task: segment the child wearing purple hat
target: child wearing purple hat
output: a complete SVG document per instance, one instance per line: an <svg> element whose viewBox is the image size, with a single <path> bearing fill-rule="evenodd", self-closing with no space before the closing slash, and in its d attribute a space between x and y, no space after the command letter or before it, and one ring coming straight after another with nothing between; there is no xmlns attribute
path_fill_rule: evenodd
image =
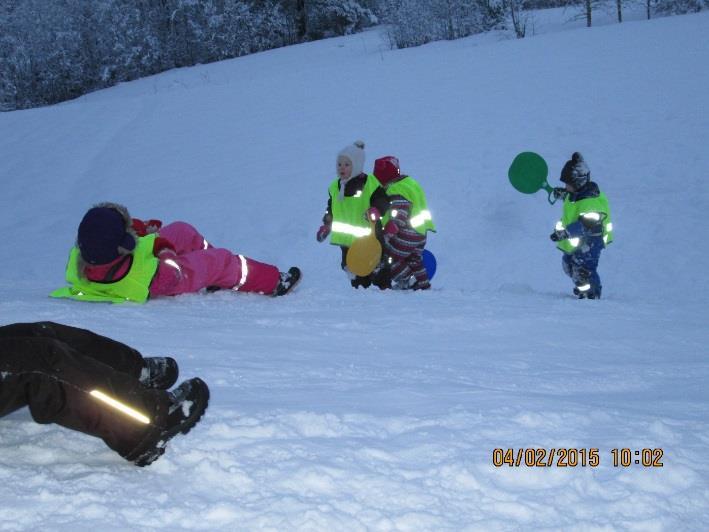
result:
<svg viewBox="0 0 709 532"><path fill-rule="evenodd" d="M293 266L286 272L279 272L278 268L212 245L192 226L184 222L174 222L164 226L157 220L144 221L132 218L124 206L113 203L100 203L86 213L79 226L76 245L71 251L65 276L70 286L56 290L50 295L88 301L110 301L115 303L129 301L144 303L149 297L166 296L197 292L206 288L220 288L278 296L287 294L300 280L300 270Z"/></svg>

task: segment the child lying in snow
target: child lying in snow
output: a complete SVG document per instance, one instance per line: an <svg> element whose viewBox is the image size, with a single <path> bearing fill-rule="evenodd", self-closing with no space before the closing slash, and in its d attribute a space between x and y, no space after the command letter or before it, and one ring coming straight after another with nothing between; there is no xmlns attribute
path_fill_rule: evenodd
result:
<svg viewBox="0 0 709 532"><path fill-rule="evenodd" d="M51 295L89 301L133 302L144 303L149 297L174 295L196 292L209 287L279 296L288 293L300 279L300 269L292 267L286 272L279 272L278 268L232 252L226 249L213 247L194 227L184 222L176 222L163 226L159 220L143 221L131 218L126 207L113 203L102 203L88 210L79 225L76 245L71 251L65 277L71 286L54 291Z"/></svg>

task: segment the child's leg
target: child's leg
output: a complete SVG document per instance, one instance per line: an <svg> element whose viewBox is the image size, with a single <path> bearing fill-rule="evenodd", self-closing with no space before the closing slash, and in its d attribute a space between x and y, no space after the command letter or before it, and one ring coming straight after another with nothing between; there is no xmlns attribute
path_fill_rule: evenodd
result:
<svg viewBox="0 0 709 532"><path fill-rule="evenodd" d="M18 337L41 338L55 339L71 346L85 355L90 357L119 371L135 376L139 376L143 367L143 358L139 352L127 345L112 339L97 334L88 330L51 322L36 322L34 323L16 323L0 327L0 338Z"/></svg>
<svg viewBox="0 0 709 532"><path fill-rule="evenodd" d="M573 266L572 255L564 253L562 256L562 268L565 274L569 277L573 278Z"/></svg>
<svg viewBox="0 0 709 532"><path fill-rule="evenodd" d="M409 256L409 266L416 280L415 289L426 289L430 288L430 283L426 269L422 259L422 254L425 243L425 239L418 250Z"/></svg>
<svg viewBox="0 0 709 532"><path fill-rule="evenodd" d="M340 246L341 252L341 268L347 275L352 287L355 288L362 287L366 289L371 285L372 281L372 275L364 276L359 276L354 274L347 268L346 259L349 248L344 246Z"/></svg>
<svg viewBox="0 0 709 532"><path fill-rule="evenodd" d="M572 255L572 278L578 291L589 296L600 296L601 290L600 279L597 272L597 268L599 260L600 251L591 250L586 252L577 252Z"/></svg>
<svg viewBox="0 0 709 532"><path fill-rule="evenodd" d="M12 337L0 339L0 369L8 378L3 380L2 395L15 406L27 405L34 420L39 423L54 423L101 438L111 448L123 456L127 455L147 438L153 437L166 423L169 398L167 391L150 389L141 385L138 378L115 370L80 352L63 342L46 337ZM149 423L142 423L100 400L90 393L95 390L99 391L148 417Z"/></svg>
<svg viewBox="0 0 709 532"><path fill-rule="evenodd" d="M208 249L212 247L195 227L185 222L177 221L164 226L159 230L159 235L170 241L174 245L178 255L192 251Z"/></svg>
<svg viewBox="0 0 709 532"><path fill-rule="evenodd" d="M174 295L197 292L205 288L213 286L232 289L244 292L254 292L272 295L280 279L278 267L256 261L242 255L235 255L228 250L221 248L210 248L190 252L179 255L172 260L179 270L177 281L167 285L154 281L151 287L151 295Z"/></svg>
<svg viewBox="0 0 709 532"><path fill-rule="evenodd" d="M399 284L408 278L413 274L409 266L408 259L415 246L410 244L396 235L388 239L386 243L386 251L391 261L389 266L392 286L401 285Z"/></svg>
<svg viewBox="0 0 709 532"><path fill-rule="evenodd" d="M392 260L390 267L392 284L394 285L403 283L413 275L416 280L416 284L423 288L427 288L430 286L426 270L422 260L422 252L426 242L426 237L413 230L401 231L389 238L386 246L388 255Z"/></svg>
<svg viewBox="0 0 709 532"><path fill-rule="evenodd" d="M588 281L591 286L590 297L600 297L602 289L600 277L597 271L600 258L601 246L592 246L590 251L584 258L583 266L587 272Z"/></svg>

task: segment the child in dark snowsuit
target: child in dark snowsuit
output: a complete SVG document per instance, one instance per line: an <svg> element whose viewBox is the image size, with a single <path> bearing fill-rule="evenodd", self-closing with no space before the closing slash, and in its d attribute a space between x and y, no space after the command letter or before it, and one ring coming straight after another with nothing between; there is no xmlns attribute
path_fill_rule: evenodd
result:
<svg viewBox="0 0 709 532"><path fill-rule="evenodd" d="M34 420L39 423L53 423L103 439L106 444L124 458L140 466L147 466L163 454L168 440L180 433L186 434L200 419L208 406L209 388L200 378L185 381L171 392L167 391L178 379L178 365L171 357L143 358L139 352L126 345L89 331L50 322L34 323L18 323L0 327L0 418L27 405Z"/></svg>
<svg viewBox="0 0 709 532"><path fill-rule="evenodd" d="M597 270L601 250L613 241L611 217L607 198L600 190L597 184L590 180L590 170L580 153L575 152L570 160L565 163L559 179L566 184L565 188L554 188L554 196L564 200L562 216L550 238L564 254L562 258L563 271L575 282L574 294L579 298L597 299L601 297L602 286Z"/></svg>
<svg viewBox="0 0 709 532"><path fill-rule="evenodd" d="M426 233L435 229L422 187L414 179L407 175L401 175L398 159L392 155L375 160L374 173L389 197L390 211L382 220L385 244L384 249L387 257L392 289L430 289L430 283L422 258L422 253L426 244Z"/></svg>
<svg viewBox="0 0 709 532"><path fill-rule="evenodd" d="M330 234L330 243L341 248L341 267L347 273L354 288L362 287L367 288L373 283L383 287L377 273L362 277L349 272L346 266L346 256L349 248L356 239L369 235L372 231L370 221L374 222L374 231L381 242L381 224L379 220L389 208L388 197L374 176L363 172L365 154L363 141L357 141L339 151L336 161L337 178L331 182L328 190L329 196L326 211L316 237L318 242L323 242Z"/></svg>

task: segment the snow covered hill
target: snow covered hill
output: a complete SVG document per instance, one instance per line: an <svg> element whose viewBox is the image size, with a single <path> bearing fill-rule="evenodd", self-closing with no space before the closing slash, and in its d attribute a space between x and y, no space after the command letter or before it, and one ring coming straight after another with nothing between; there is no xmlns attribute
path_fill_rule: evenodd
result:
<svg viewBox="0 0 709 532"><path fill-rule="evenodd" d="M184 377L202 376L213 391L206 418L188 436L174 439L164 457L147 469L132 468L95 439L52 426L35 425L25 410L0 420L0 529L105 530L148 529L502 529L702 529L709 520L709 390L708 246L702 230L709 207L708 13L549 33L518 41L494 34L399 51L388 50L381 29L148 77L49 108L0 114L0 232L4 248L0 287L1 322L52 320L88 328L132 344L147 355L172 353L179 359ZM277 299L221 292L119 306L50 300L46 294L63 283L64 264L81 216L92 203L107 200L125 203L136 217L191 221L215 244L285 267L299 264L306 275L295 294ZM439 232L428 239L440 265L429 293L353 291L339 268L339 250L314 242L338 150L360 137L367 143L367 168L381 155L397 154L405 171L424 183ZM516 152L539 151L550 163L552 185L570 152L581 150L613 208L616 243L602 254L603 301L575 301L549 235L560 211L541 196L520 195L507 184L506 169ZM494 467L494 448L599 448L599 467ZM612 448L663 449L663 468L613 467Z"/></svg>

